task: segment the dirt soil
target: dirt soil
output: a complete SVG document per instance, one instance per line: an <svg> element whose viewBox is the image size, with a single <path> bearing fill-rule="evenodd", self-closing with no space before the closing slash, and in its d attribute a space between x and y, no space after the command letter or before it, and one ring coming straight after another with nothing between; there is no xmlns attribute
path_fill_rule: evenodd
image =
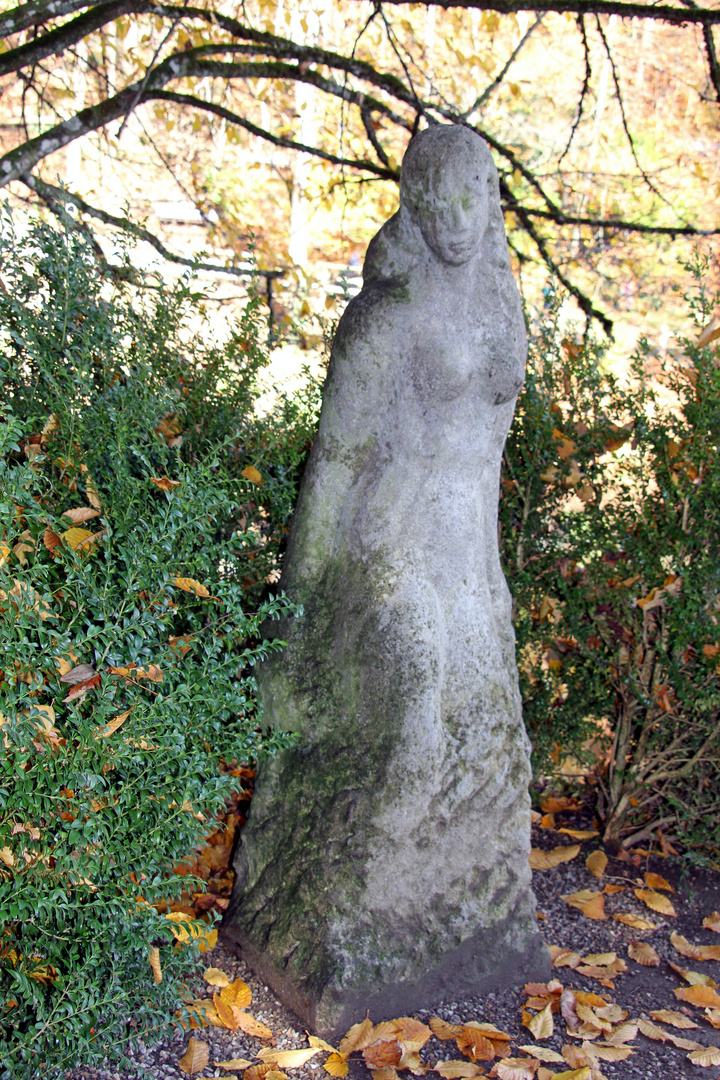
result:
<svg viewBox="0 0 720 1080"><path fill-rule="evenodd" d="M674 991L690 985L670 963L720 982L720 960L700 961L681 955L670 942L671 934L678 933L694 945L720 945L720 934L703 927L703 919L720 910L720 871L698 869L681 856L638 853L629 862L610 857L602 877L593 876L584 864L588 855L602 848L598 836L584 840L556 831L564 827L583 829L593 825L586 813L555 814L554 828L533 827L533 846L548 851L560 845L581 843L581 850L572 860L533 874L541 930L548 944L582 955L615 953L627 969L602 982L569 966L553 966L553 976L565 988L599 994L620 1006L629 1021L648 1020L672 1038L687 1039L704 1047L720 1047L720 1010L713 1014L714 1027L701 1007L679 1000ZM243 1077L240 1068L226 1070L214 1063L240 1058L258 1063L257 1053L265 1043L242 1032L213 1026L186 1033L175 1030L153 1045L135 1044L132 1059L136 1069L80 1069L67 1074L67 1080L127 1080L140 1076L161 1080L177 1080L188 1075L179 1068L178 1059L185 1053L191 1036L209 1044L209 1065L194 1076ZM554 1032L548 1039L536 1039L522 1023L522 1011L529 995L520 987L467 1000L447 1001L431 1011L414 1014L425 1023L434 1015L457 1025L471 1020L491 1024L512 1037L507 1057L526 1057L518 1046L533 1044L561 1053L566 1046L582 1047L583 1039L570 1033L558 1011L554 1013ZM703 1067L689 1061L689 1049L638 1034L627 1044L633 1052L623 1061L594 1060L592 1073L576 1073L585 1080L720 1080L720 1049L716 1064ZM228 941L218 945L201 957L192 991L209 998L214 989L202 980L206 967L220 968L232 980L241 976L250 986L254 997L248 1011L273 1031L275 1049L292 1049L308 1046L304 1027L248 969ZM646 888L645 873L660 874L674 891L656 889L673 903L674 916L649 909L634 892ZM604 891L605 919L591 919L561 898L581 890ZM441 1041L434 1037L423 1047L422 1060L430 1063L462 1057L453 1040ZM328 1080L322 1065L327 1056L322 1052L301 1068L288 1070L290 1080ZM652 944L659 958L658 966L644 966L629 957L628 949L634 941ZM656 1010L671 1010L695 1024L684 1030L650 1017ZM578 1067L565 1049L565 1062L541 1062L549 1077ZM654 924L654 929L636 929L612 918L619 913L631 913ZM368 1080L371 1074L358 1054L350 1069L350 1080ZM479 1060L478 1067L490 1075L494 1063ZM410 1072L401 1072L400 1079L413 1077Z"/></svg>

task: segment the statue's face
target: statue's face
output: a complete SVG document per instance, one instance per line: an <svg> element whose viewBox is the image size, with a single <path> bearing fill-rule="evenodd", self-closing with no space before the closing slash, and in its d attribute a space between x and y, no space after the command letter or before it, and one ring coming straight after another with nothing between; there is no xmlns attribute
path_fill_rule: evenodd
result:
<svg viewBox="0 0 720 1080"><path fill-rule="evenodd" d="M424 200L417 213L417 221L426 242L435 255L444 262L451 265L460 265L469 261L477 252L488 224L489 202L487 179L475 168L467 168L443 174L435 184L431 195Z"/></svg>

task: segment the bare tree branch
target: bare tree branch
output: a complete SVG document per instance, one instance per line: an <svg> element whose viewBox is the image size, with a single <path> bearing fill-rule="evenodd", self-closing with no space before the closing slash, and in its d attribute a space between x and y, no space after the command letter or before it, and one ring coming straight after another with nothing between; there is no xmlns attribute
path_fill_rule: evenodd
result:
<svg viewBox="0 0 720 1080"><path fill-rule="evenodd" d="M499 73L470 107L462 114L462 118L466 119L483 106L495 90L501 85L511 66L532 34L542 22L544 16L540 15L524 34Z"/></svg>
<svg viewBox="0 0 720 1080"><path fill-rule="evenodd" d="M591 74L591 68L589 46L585 26L584 18L581 14L577 19L577 21L583 45L585 66L585 75L579 98L576 114L568 140L564 150L560 156L557 163L558 168L569 151L571 145L575 134L579 126L582 117L584 101L589 89Z"/></svg>
<svg viewBox="0 0 720 1080"><path fill-rule="evenodd" d="M705 8L684 9L679 7L657 4L626 3L619 0L423 0L429 6L436 6L446 9L473 9L493 11L503 14L515 14L520 11L531 11L537 14L551 12L585 15L592 14L615 14L623 18L649 18L677 25L699 24L708 26L720 24L720 10ZM411 4L417 0L383 0L384 4L403 6ZM363 0L350 0L359 4Z"/></svg>

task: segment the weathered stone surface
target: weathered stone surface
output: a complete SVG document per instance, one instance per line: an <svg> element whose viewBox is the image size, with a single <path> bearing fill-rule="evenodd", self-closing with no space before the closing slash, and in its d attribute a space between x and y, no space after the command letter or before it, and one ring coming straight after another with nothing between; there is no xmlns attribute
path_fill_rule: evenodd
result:
<svg viewBox="0 0 720 1080"><path fill-rule="evenodd" d="M533 977L547 977L550 962L537 931L529 868L529 746L522 723L508 591L498 559L497 514L500 461L524 369L526 341L520 302L509 265L495 167L484 143L466 128L432 127L414 139L403 162L400 209L368 246L362 293L350 303L338 327L323 399L322 416L297 505L281 586L304 607L304 617L273 628L289 645L258 671L267 721L298 734L297 746L262 766L236 860L237 880L225 927L250 962L299 1016L320 1033L341 1031L370 1011L373 1020Z"/></svg>

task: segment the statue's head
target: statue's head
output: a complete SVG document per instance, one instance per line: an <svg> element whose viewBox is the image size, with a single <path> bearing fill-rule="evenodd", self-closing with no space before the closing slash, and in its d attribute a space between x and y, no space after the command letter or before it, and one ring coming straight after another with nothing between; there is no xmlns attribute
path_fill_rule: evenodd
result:
<svg viewBox="0 0 720 1080"><path fill-rule="evenodd" d="M444 263L454 265L466 263L478 252L489 223L491 197L495 194L496 174L490 153L481 138L471 130L462 126L434 125L415 136L409 145L402 164L400 187L401 206L420 231L428 247Z"/></svg>

